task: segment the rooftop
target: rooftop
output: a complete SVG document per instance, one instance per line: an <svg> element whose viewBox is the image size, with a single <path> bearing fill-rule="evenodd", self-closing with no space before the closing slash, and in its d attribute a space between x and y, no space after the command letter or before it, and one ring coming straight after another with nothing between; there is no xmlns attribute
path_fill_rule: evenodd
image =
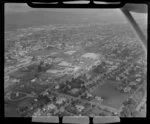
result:
<svg viewBox="0 0 150 124"><path fill-rule="evenodd" d="M81 56L85 58L98 59L99 57L99 55L95 53L86 53Z"/></svg>
<svg viewBox="0 0 150 124"><path fill-rule="evenodd" d="M73 50L64 52L66 54L72 55L72 54L76 52L77 51L71 51Z"/></svg>
<svg viewBox="0 0 150 124"><path fill-rule="evenodd" d="M61 62L57 65L64 66L71 66L71 63L68 63L67 61L63 61Z"/></svg>

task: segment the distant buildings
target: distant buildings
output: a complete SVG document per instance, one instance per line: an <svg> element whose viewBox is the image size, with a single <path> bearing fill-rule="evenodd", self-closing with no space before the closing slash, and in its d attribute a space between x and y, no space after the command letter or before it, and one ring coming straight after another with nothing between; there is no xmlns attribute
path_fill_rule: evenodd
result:
<svg viewBox="0 0 150 124"><path fill-rule="evenodd" d="M14 78L10 80L12 83L19 83L20 81L20 79Z"/></svg>

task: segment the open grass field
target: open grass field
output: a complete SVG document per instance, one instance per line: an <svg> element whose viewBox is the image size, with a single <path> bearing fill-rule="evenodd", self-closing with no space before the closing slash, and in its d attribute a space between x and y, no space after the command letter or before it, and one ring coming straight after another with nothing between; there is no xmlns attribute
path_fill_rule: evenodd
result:
<svg viewBox="0 0 150 124"><path fill-rule="evenodd" d="M107 80L103 85L98 87L94 92L94 94L103 98L104 99L102 103L102 104L106 105L119 109L119 106L120 108L124 100L126 100L129 96L129 94L122 93L116 90L115 89L117 82L115 82Z"/></svg>

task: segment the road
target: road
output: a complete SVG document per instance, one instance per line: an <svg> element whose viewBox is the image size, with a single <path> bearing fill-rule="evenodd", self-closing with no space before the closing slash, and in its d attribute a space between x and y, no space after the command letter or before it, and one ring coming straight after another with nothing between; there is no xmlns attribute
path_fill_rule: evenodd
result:
<svg viewBox="0 0 150 124"><path fill-rule="evenodd" d="M14 69L10 71L5 73L7 75L8 75L14 72L15 71L16 71L21 68L26 67L30 65L38 63L38 61L34 62L36 61L32 62L31 62L24 65L20 67Z"/></svg>
<svg viewBox="0 0 150 124"><path fill-rule="evenodd" d="M136 108L136 111L139 111L142 106L146 103L147 99L147 91L145 91L144 96L140 103ZM145 81L145 83L146 83L146 82ZM143 83L143 85L144 85L144 84Z"/></svg>
<svg viewBox="0 0 150 124"><path fill-rule="evenodd" d="M139 111L142 106L146 103L146 97L144 97L139 105L137 106L136 111Z"/></svg>

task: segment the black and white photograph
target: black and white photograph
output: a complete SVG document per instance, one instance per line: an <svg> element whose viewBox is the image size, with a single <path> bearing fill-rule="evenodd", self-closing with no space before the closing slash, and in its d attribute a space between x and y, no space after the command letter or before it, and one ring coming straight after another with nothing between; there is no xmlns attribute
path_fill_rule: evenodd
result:
<svg viewBox="0 0 150 124"><path fill-rule="evenodd" d="M55 116L59 117L70 116L105 117L116 116L126 118L135 118L139 117L146 118L147 112L147 43L147 25L148 21L147 5L145 4L134 5L128 4L121 8L92 8L88 9L84 8L33 8L24 3L5 3L4 10L4 101L5 117L48 117Z"/></svg>

